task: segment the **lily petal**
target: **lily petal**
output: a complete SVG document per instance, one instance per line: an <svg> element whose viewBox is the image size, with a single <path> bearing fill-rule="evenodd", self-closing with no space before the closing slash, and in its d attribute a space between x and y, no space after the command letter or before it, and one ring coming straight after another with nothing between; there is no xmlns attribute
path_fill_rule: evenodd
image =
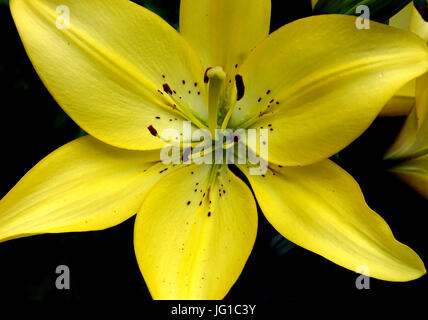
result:
<svg viewBox="0 0 428 320"><path fill-rule="evenodd" d="M383 117L408 115L414 105L415 89L416 82L415 79L408 83L398 91L396 92L394 96L384 107L379 115L380 116L385 116ZM389 20L389 25L398 28L405 30L410 30L410 25L411 17L414 6L413 2L411 2L399 12L395 15Z"/></svg>
<svg viewBox="0 0 428 320"><path fill-rule="evenodd" d="M315 8L316 4L317 4L318 0L311 0L312 8L312 9Z"/></svg>
<svg viewBox="0 0 428 320"><path fill-rule="evenodd" d="M385 158L392 159L414 156L417 154L423 153L428 151L428 119L427 115L428 107L428 72L416 80L416 94L415 105L406 120L397 138L394 143L387 152Z"/></svg>
<svg viewBox="0 0 428 320"><path fill-rule="evenodd" d="M423 263L413 250L396 240L386 222L367 206L362 193L356 181L342 169L330 160L326 160L318 163L303 167L283 167L273 166L264 177L260 176L249 175L246 168L242 168L249 180L259 204L264 214L277 231L291 241L332 261L337 264L354 271L361 266L369 267L370 276L375 278L392 281L406 281L418 278L426 272Z"/></svg>
<svg viewBox="0 0 428 320"><path fill-rule="evenodd" d="M146 198L135 221L134 246L139 266L153 299L222 299L228 292L239 276L251 252L257 232L257 212L254 199L248 187L224 166L219 170L208 165L193 165L175 171L157 184Z"/></svg>
<svg viewBox="0 0 428 320"><path fill-rule="evenodd" d="M372 122L386 103L399 88L428 69L428 52L426 44L414 34L373 22L369 30L358 30L355 26L355 17L340 15L326 15L306 18L290 23L272 34L249 55L239 71L245 85L245 95L237 104L232 115L230 125L235 128L267 128L270 123L269 146L269 161L284 165L305 165L327 158L345 147L360 135Z"/></svg>
<svg viewBox="0 0 428 320"><path fill-rule="evenodd" d="M393 97L389 100L380 113L379 116L389 117L390 116L398 116L409 115L415 103L415 97L416 79L409 82L397 91Z"/></svg>
<svg viewBox="0 0 428 320"><path fill-rule="evenodd" d="M392 17L391 17L389 21L389 25L398 28L405 30L409 30L412 13L414 6L413 1L411 1L411 2L396 14Z"/></svg>
<svg viewBox="0 0 428 320"><path fill-rule="evenodd" d="M428 200L428 154L423 156L406 161L391 169L392 172L397 175L400 179L419 192L423 196Z"/></svg>
<svg viewBox="0 0 428 320"><path fill-rule="evenodd" d="M387 117L404 116L409 115L415 103L415 99L414 97L402 96L400 95L396 95L391 99L389 101L382 110L379 115L381 117Z"/></svg>
<svg viewBox="0 0 428 320"><path fill-rule="evenodd" d="M94 0L88 1L66 0L12 0L10 4L13 17L27 52L38 74L55 99L77 124L93 136L112 145L128 149L146 150L158 148L164 144L159 138L153 137L147 128L151 125L160 132L168 127L182 131L182 121L197 114L201 121L207 118L203 80L204 70L196 53L177 32L157 15L136 4L126 0ZM175 110L175 104L182 112Z"/></svg>
<svg viewBox="0 0 428 320"><path fill-rule="evenodd" d="M205 68L217 66L221 66L230 75L235 69L235 65L240 65L253 47L268 36L270 26L271 0L182 0L180 10L180 32L198 52L201 58Z"/></svg>
<svg viewBox="0 0 428 320"><path fill-rule="evenodd" d="M105 144L89 136L85 136L69 143L58 149L42 160L23 177L17 184L0 202L0 241L37 234L99 230L114 226L124 221L136 213L140 207L144 197L152 185L164 175L159 173L163 165L157 165L159 157L159 151L131 151L118 149Z"/></svg>
<svg viewBox="0 0 428 320"><path fill-rule="evenodd" d="M416 79L415 100L415 105L408 117L399 135L394 143L387 152L385 158L392 159L412 156L416 154L422 153L428 150L428 119L427 115L428 109L428 74L424 74L424 75ZM415 7L413 5L410 23L410 30L422 38L426 42L428 42L428 24L423 18Z"/></svg>

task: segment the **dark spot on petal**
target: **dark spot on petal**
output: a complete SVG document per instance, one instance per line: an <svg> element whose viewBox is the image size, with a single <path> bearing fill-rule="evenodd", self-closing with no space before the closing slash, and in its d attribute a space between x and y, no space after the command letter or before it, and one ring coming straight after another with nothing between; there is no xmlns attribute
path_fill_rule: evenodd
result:
<svg viewBox="0 0 428 320"><path fill-rule="evenodd" d="M268 90L266 93L268 96L271 92L271 90Z"/></svg>
<svg viewBox="0 0 428 320"><path fill-rule="evenodd" d="M235 68L238 68L238 64L237 65L236 63Z"/></svg>
<svg viewBox="0 0 428 320"><path fill-rule="evenodd" d="M162 75L162 78L165 78L165 75Z"/></svg>
<svg viewBox="0 0 428 320"><path fill-rule="evenodd" d="M157 119L160 119L160 117L158 116L154 117Z"/></svg>
<svg viewBox="0 0 428 320"><path fill-rule="evenodd" d="M237 101L241 100L243 97L245 92L245 88L243 79L241 75L236 75L235 78L236 85L237 91Z"/></svg>
<svg viewBox="0 0 428 320"><path fill-rule="evenodd" d="M182 84L185 85L186 81L185 83L185 80L182 80Z"/></svg>
<svg viewBox="0 0 428 320"><path fill-rule="evenodd" d="M274 99L273 99L268 103L273 103L274 101Z"/></svg>
<svg viewBox="0 0 428 320"><path fill-rule="evenodd" d="M191 148L188 148L183 151L182 160L183 162L187 162L189 160L189 156L191 153Z"/></svg>
<svg viewBox="0 0 428 320"><path fill-rule="evenodd" d="M169 85L165 83L164 85L163 83L163 88L166 93L171 94L173 93Z"/></svg>
<svg viewBox="0 0 428 320"><path fill-rule="evenodd" d="M191 203L191 201L189 201L188 200L187 205L190 205Z"/></svg>
<svg viewBox="0 0 428 320"><path fill-rule="evenodd" d="M208 217L212 216L211 215L211 212L208 212Z"/></svg>
<svg viewBox="0 0 428 320"><path fill-rule="evenodd" d="M148 128L148 129L153 136L157 136L157 131L151 124Z"/></svg>
<svg viewBox="0 0 428 320"><path fill-rule="evenodd" d="M262 98L260 97L258 100L258 102L261 102Z"/></svg>
<svg viewBox="0 0 428 320"><path fill-rule="evenodd" d="M194 86L197 87L198 85L197 81L196 83L195 81Z"/></svg>

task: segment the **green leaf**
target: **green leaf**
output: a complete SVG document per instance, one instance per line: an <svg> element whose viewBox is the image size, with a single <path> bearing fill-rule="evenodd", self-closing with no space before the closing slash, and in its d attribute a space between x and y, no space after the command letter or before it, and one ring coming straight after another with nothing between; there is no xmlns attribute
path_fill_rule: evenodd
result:
<svg viewBox="0 0 428 320"><path fill-rule="evenodd" d="M406 6L412 0L319 0L314 9L314 14L343 14L359 16L360 14L356 13L357 6L364 5L369 6L370 12L370 19L374 21L385 22L388 20Z"/></svg>

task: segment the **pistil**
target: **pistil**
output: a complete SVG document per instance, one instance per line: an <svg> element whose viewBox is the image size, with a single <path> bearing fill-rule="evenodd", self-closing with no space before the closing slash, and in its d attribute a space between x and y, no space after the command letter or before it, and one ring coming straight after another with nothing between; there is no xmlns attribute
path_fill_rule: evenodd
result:
<svg viewBox="0 0 428 320"><path fill-rule="evenodd" d="M215 131L218 126L218 113L220 98L224 87L224 83L226 78L226 74L222 68L218 66L208 70L206 75L209 80L209 87L208 92L209 96L208 107L208 121L209 129L211 133L212 137L215 137Z"/></svg>

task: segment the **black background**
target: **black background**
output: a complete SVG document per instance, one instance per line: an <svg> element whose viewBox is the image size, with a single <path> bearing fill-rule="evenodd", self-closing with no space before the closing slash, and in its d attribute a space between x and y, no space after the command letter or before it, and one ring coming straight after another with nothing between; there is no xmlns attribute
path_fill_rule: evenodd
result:
<svg viewBox="0 0 428 320"><path fill-rule="evenodd" d="M135 302L150 304L151 299L137 265L133 248L133 218L120 225L104 231L34 236L0 243L0 305L7 302L80 303L95 301ZM271 240L278 234L260 213L258 237L253 251L241 276L225 299L230 302L261 303L279 309L295 304L308 306L321 303L327 308L346 302L362 307L362 303L396 303L410 307L421 305L427 298L427 276L407 283L394 283L371 279L371 290L357 290L355 286L356 274L302 248L294 247L284 255L271 245ZM0 63L1 117L1 173L0 196L4 196L27 171L47 154L78 136L82 132L62 111L42 84L27 57L6 4L0 4L0 26L1 40ZM385 218L397 239L413 248L424 261L428 262L426 222L427 202L411 189L399 182L387 170L388 164L381 160L387 147L391 144L404 121L403 117L377 119L367 132L338 155L337 162L359 182L369 205ZM273 30L293 20L311 14L310 2L273 0L272 25ZM177 26L179 0L173 1L139 1ZM71 276L71 290L57 290L55 286L55 268L61 264L69 265Z"/></svg>

